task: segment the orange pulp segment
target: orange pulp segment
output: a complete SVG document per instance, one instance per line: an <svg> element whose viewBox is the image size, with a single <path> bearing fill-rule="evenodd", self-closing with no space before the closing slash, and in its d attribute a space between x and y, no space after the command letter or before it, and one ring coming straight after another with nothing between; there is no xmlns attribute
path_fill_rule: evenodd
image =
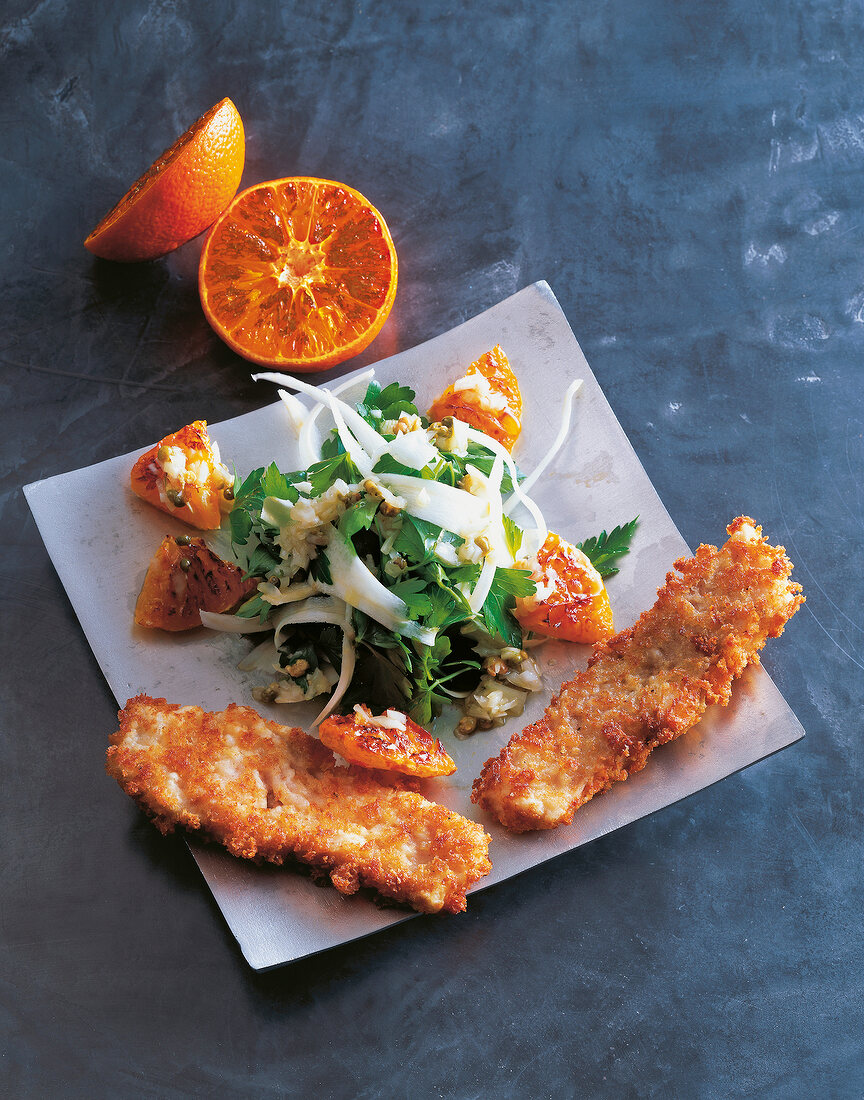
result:
<svg viewBox="0 0 864 1100"><path fill-rule="evenodd" d="M319 737L322 742L349 762L363 767L394 771L423 778L452 774L456 769L456 765L439 741L402 712L390 710L381 716L373 716L368 707L361 705L352 714L345 716L331 715L322 721L319 728Z"/></svg>
<svg viewBox="0 0 864 1100"><path fill-rule="evenodd" d="M522 400L518 382L501 347L497 345L470 365L464 377L451 384L431 406L428 413L429 419L441 421L445 416L451 416L466 423L490 436L511 452L521 430Z"/></svg>
<svg viewBox="0 0 864 1100"><path fill-rule="evenodd" d="M223 513L230 511L234 480L220 459L218 446L210 440L205 421L195 421L166 437L137 459L131 473L131 488L136 495L165 512L199 529L214 530L220 526Z"/></svg>
<svg viewBox="0 0 864 1100"><path fill-rule="evenodd" d="M257 588L257 578L243 579L240 569L232 563L225 561L208 549L202 538L183 536L177 538L166 536L150 563L135 609L136 625L175 632L201 627L200 611L227 612Z"/></svg>
<svg viewBox="0 0 864 1100"><path fill-rule="evenodd" d="M607 592L599 573L584 553L552 531L538 554L533 575L538 584L538 593L516 601L515 616L523 628L550 637L586 644L591 644L610 638L614 632L612 611Z"/></svg>

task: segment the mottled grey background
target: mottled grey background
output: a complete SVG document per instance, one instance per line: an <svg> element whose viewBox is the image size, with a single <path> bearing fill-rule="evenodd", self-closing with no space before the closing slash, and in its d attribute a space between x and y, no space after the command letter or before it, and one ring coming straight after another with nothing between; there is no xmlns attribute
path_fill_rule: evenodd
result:
<svg viewBox="0 0 864 1100"><path fill-rule="evenodd" d="M0 13L0 162L5 322L0 333L0 492L3 586L0 844L3 850L0 1076L12 1096L636 1097L857 1097L864 1094L861 853L864 410L864 8L858 3L723 0L444 4L415 2L74 4L6 2ZM791 554L809 601L764 661L810 734L804 742L697 797L476 897L462 918L419 920L281 971L255 976L246 967L180 840L160 838L101 772L115 707L36 532L20 491L22 483L131 450L198 415L214 422L269 402L242 361L216 340L199 310L195 277L199 241L158 262L125 268L92 260L80 241L135 177L198 115L227 94L247 123L247 183L292 173L338 178L366 193L388 218L400 256L400 285L391 319L355 367L427 339L537 279L549 280L613 406L674 519L690 543L718 540L729 517L750 512Z"/></svg>

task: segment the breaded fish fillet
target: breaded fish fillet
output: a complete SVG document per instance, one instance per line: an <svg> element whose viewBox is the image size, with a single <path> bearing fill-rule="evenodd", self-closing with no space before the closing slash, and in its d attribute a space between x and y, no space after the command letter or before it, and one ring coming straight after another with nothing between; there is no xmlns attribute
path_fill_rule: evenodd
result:
<svg viewBox="0 0 864 1100"><path fill-rule="evenodd" d="M631 627L595 647L587 669L562 686L540 721L513 737L497 758L489 759L475 783L472 798L513 831L548 829L570 822L577 808L610 785L643 768L652 749L685 733L697 722L709 704L729 702L732 682L757 657L767 638L778 636L803 600L799 585L788 580L792 567L782 547L770 547L750 518L740 516L727 528L730 537L721 549L701 545L693 558L677 560L653 606Z"/></svg>
<svg viewBox="0 0 864 1100"><path fill-rule="evenodd" d="M249 708L231 705L222 713L208 713L195 706L181 706L140 695L127 702L107 754L107 771L152 817L164 833L179 825L202 831L226 846L235 856L281 863L289 855L327 872L337 889L349 895L364 885L423 912L464 911L466 890L492 869L487 857L489 838L482 827L412 791L413 781L359 768L338 766L331 751L306 733L268 721Z"/></svg>

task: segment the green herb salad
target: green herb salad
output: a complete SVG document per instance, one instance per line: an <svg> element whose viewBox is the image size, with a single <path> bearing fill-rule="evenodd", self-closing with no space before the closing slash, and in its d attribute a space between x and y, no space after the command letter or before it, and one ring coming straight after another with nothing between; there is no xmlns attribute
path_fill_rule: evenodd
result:
<svg viewBox="0 0 864 1100"><path fill-rule="evenodd" d="M290 703L330 695L315 725L335 708L344 712L361 703L379 712L389 708L405 711L418 723L427 726L447 702L461 704L464 714L457 732L491 727L522 711L527 693L541 689L540 675L514 611L517 599L530 597L538 587L530 565L549 534L542 513L527 492L566 437L576 382L568 390L561 430L538 468L525 479L503 445L453 417L432 424L417 410L414 391L396 383L381 387L370 371L328 391L283 374L259 374L254 378L276 383L298 443L303 468L285 473L274 462L235 479L233 508L219 537L247 574L260 579L257 592L232 614L201 613L202 622L211 629L266 636L241 663L241 669L261 674L266 683L252 690L258 701ZM353 404L341 396L360 387L361 399ZM326 410L334 426L325 431L318 422ZM288 388L312 399L308 408Z"/></svg>

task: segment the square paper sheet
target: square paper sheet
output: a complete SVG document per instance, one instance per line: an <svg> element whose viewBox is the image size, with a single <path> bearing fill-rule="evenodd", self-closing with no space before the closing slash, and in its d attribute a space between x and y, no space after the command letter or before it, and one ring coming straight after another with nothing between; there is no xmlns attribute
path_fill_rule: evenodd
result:
<svg viewBox="0 0 864 1100"><path fill-rule="evenodd" d="M675 558L689 553L604 397L549 286L540 281L438 338L375 365L381 384L396 380L414 387L422 410L480 354L500 342L521 384L524 406L523 430L516 456L521 468L529 473L556 433L564 391L571 380L581 377L585 383L575 403L570 439L532 493L553 529L576 541L641 516L634 543L609 586L618 629L630 625L652 602ZM153 442L144 439L134 453L27 486L26 495L49 552L96 657L120 706L138 692L219 711L230 702L251 703L252 679L235 667L250 645L238 637L204 632L169 637L134 627L133 610L148 562L165 533L181 534L186 528L134 497L127 487L132 461ZM454 776L427 784L427 795L482 823L492 835L490 853L495 869L475 889L489 886L671 804L800 739L804 731L762 667L750 668L735 688L729 708L713 707L691 732L653 754L646 769L580 809L572 826L535 834L510 835L470 803L471 784L487 758L496 754L513 733L539 718L553 691L586 661L588 648L549 643L540 650L545 691L532 697L524 715L502 727L461 742L452 736L453 714L440 718L435 728L459 766ZM249 964L257 970L275 966L368 934L408 918L404 912L379 909L363 897L346 898L289 869L256 866L195 842L192 852ZM227 462L242 473L275 460L284 471L300 466L284 407L278 403L209 428ZM256 708L283 724L308 725L319 706ZM705 542L724 542L727 516L703 536ZM178 429L166 407L165 432Z"/></svg>

